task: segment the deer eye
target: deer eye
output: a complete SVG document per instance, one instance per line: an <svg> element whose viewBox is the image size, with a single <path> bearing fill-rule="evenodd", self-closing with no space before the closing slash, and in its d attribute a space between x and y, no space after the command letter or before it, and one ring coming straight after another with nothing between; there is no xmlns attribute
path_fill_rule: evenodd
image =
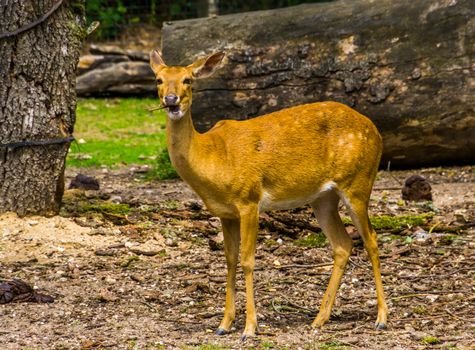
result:
<svg viewBox="0 0 475 350"><path fill-rule="evenodd" d="M191 84L192 81L190 80L192 79L186 78L183 80L183 84L187 84L187 85Z"/></svg>
<svg viewBox="0 0 475 350"><path fill-rule="evenodd" d="M163 83L162 78L161 80L160 78L156 80L157 85L161 85Z"/></svg>

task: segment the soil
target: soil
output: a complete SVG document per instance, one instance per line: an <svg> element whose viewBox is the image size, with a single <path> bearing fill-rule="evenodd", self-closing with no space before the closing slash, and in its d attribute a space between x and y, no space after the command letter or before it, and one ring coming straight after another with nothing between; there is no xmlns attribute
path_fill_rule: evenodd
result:
<svg viewBox="0 0 475 350"><path fill-rule="evenodd" d="M376 331L373 327L377 312L373 277L366 252L353 227L347 223L347 229L354 237L355 247L340 288L330 321L322 329L314 330L309 327L317 311L331 272L331 250L327 245L295 244L320 231L309 207L262 214L256 261L255 286L259 328L259 336L242 343L240 338L244 325L244 293L242 273L239 269L237 316L233 332L220 338L214 334L223 312L226 271L219 220L211 216L193 192L181 181L147 181L140 167L115 170L99 169L67 170L68 183L79 172L97 177L101 185L100 191L66 191L62 215L50 218L38 217L19 218L14 214L0 215L0 280L23 279L56 299L53 304L11 303L0 305L0 342L2 349L184 349L206 344L215 344L200 349L234 348L339 349L420 349L447 348L470 349L475 343L475 184L473 167L436 168L413 171L383 171L379 173L371 201L371 216L387 215L395 217L394 226L378 229L383 281L390 311L388 330ZM405 203L400 199L403 180L413 174L423 175L431 182L434 202ZM422 223L398 225L397 217L417 216Z"/></svg>

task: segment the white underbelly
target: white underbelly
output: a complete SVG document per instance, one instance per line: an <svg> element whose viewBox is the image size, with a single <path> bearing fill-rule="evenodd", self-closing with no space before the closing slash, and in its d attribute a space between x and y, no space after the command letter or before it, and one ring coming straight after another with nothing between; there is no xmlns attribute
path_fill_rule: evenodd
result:
<svg viewBox="0 0 475 350"><path fill-rule="evenodd" d="M264 212L270 210L281 210L290 209L303 206L309 204L313 202L325 192L335 189L335 183L331 182L325 184L315 192L307 195L295 198L290 197L283 200L275 200L270 192L264 191L263 195L259 204L259 211Z"/></svg>

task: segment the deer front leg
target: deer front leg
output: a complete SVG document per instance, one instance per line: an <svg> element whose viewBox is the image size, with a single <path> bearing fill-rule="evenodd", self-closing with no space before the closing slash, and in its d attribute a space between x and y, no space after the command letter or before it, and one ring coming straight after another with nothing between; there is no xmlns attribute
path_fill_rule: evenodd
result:
<svg viewBox="0 0 475 350"><path fill-rule="evenodd" d="M235 293L236 271L239 252L240 237L239 226L239 220L221 219L224 239L224 247L227 265L226 305L225 305L224 316L216 333L218 335L225 335L230 329L235 317Z"/></svg>
<svg viewBox="0 0 475 350"><path fill-rule="evenodd" d="M244 340L248 337L254 336L257 328L257 320L254 301L253 280L253 274L255 263L255 254L258 226L258 209L256 205L251 207L248 207L241 211L240 231L241 233L241 263L245 278L246 292L246 324L244 332L241 339Z"/></svg>

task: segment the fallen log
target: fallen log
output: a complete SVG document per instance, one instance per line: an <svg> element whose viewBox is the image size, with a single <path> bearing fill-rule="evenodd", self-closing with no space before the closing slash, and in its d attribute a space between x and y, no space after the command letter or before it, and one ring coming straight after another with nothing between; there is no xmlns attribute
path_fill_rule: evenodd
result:
<svg viewBox="0 0 475 350"><path fill-rule="evenodd" d="M131 95L156 94L156 86L154 74L151 70L148 62L134 61L124 61L126 62L113 63L88 71L77 78L76 88L78 96L116 95Z"/></svg>
<svg viewBox="0 0 475 350"><path fill-rule="evenodd" d="M383 167L390 162L393 166L406 167L475 162L475 97L474 58L475 8L471 0L402 0L398 1L343 0L328 3L310 4L281 9L164 23L162 35L162 50L166 62L171 65L191 63L195 58L217 50L227 51L226 62L215 77L196 82L194 88L193 116L197 128L202 131L208 129L220 119L247 119L290 106L317 101L333 100L345 103L371 118L382 133L384 141Z"/></svg>

